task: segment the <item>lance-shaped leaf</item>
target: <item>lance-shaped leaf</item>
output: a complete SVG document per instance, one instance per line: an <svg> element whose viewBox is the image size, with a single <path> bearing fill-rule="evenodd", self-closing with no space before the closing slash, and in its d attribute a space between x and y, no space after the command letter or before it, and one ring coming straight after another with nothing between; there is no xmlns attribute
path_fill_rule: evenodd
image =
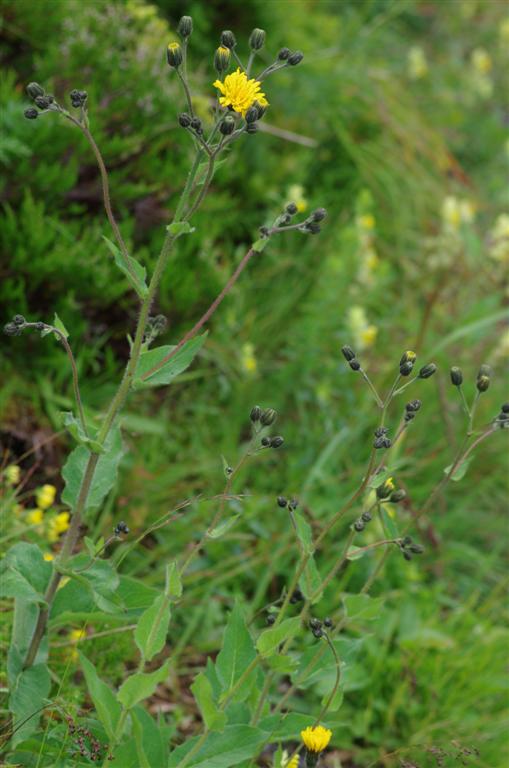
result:
<svg viewBox="0 0 509 768"><path fill-rule="evenodd" d="M90 696L96 709L97 715L110 739L114 739L121 712L121 708L115 697L114 693L105 682L100 679L93 664L81 653L79 653L80 662L82 667Z"/></svg>
<svg viewBox="0 0 509 768"><path fill-rule="evenodd" d="M216 660L216 671L222 686L223 695L227 695L235 685L246 669L256 657L256 652L252 638L249 632L242 611L236 603L229 617L224 635L222 648ZM243 700L248 696L254 678L252 678L236 692L234 700L239 701Z"/></svg>
<svg viewBox="0 0 509 768"><path fill-rule="evenodd" d="M295 617L284 620L278 625L262 631L257 640L256 646L260 654L265 657L273 655L278 651L280 644L294 637L300 629L300 617Z"/></svg>
<svg viewBox="0 0 509 768"><path fill-rule="evenodd" d="M208 730L216 730L220 731L225 727L227 720L226 714L220 710L217 703L214 698L212 685L206 674L202 671L197 676L191 686L192 691L201 713L204 722Z"/></svg>
<svg viewBox="0 0 509 768"><path fill-rule="evenodd" d="M170 598L165 594L161 594L156 598L154 602L141 616L139 620L134 633L135 641L142 655L144 661L149 661L158 653L163 649L166 639L171 612L170 605Z"/></svg>
<svg viewBox="0 0 509 768"><path fill-rule="evenodd" d="M121 686L117 694L117 699L125 708L130 709L136 704L152 695L156 689L158 684L162 682L168 677L169 665L169 661L166 661L160 668L150 673L137 673L129 677Z"/></svg>
<svg viewBox="0 0 509 768"><path fill-rule="evenodd" d="M92 452L99 453L103 453L105 450L104 446L96 440L87 436L80 421L76 419L72 412L62 412L63 420L63 424L71 435L80 445L84 445L86 447Z"/></svg>
<svg viewBox="0 0 509 768"><path fill-rule="evenodd" d="M146 350L141 353L133 380L133 389L139 389L149 387L166 385L188 368L205 341L207 334L205 333L189 340L169 359L165 361L166 357L171 354L175 347L167 345Z"/></svg>
<svg viewBox="0 0 509 768"><path fill-rule="evenodd" d="M104 241L113 255L115 262L118 267L124 274L133 288L141 299L147 298L148 290L146 283L146 269L135 259L131 257L125 257L117 246L110 240L107 237L103 236Z"/></svg>

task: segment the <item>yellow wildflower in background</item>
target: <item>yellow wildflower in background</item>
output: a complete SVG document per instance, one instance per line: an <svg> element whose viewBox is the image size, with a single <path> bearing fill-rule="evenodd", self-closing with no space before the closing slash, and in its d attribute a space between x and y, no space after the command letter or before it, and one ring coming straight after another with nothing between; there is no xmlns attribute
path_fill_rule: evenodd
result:
<svg viewBox="0 0 509 768"><path fill-rule="evenodd" d="M455 231L459 230L461 225L469 223L474 219L475 211L473 204L469 201L464 199L460 199L453 196L448 196L444 198L442 206L442 219L445 226L450 230Z"/></svg>
<svg viewBox="0 0 509 768"><path fill-rule="evenodd" d="M415 46L408 51L407 64L409 77L415 80L420 79L426 76L428 72L428 65L425 53L421 47Z"/></svg>
<svg viewBox="0 0 509 768"><path fill-rule="evenodd" d="M368 213L359 216L357 220L358 225L361 229L368 230L374 230L376 222L375 218L372 213Z"/></svg>
<svg viewBox="0 0 509 768"><path fill-rule="evenodd" d="M54 556L53 553L47 552L48 553L44 553L43 557L46 562L50 562L54 560Z"/></svg>
<svg viewBox="0 0 509 768"><path fill-rule="evenodd" d="M299 754L294 755L291 759L289 759L287 751L284 751L281 762L281 768L299 768Z"/></svg>
<svg viewBox="0 0 509 768"><path fill-rule="evenodd" d="M245 343L242 348L241 353L241 364L244 371L249 374L253 374L256 373L258 366L254 347L252 343Z"/></svg>
<svg viewBox="0 0 509 768"><path fill-rule="evenodd" d="M297 207L298 212L302 213L306 211L308 207L308 203L305 197L304 188L300 185L291 185L288 190L288 202L294 202Z"/></svg>
<svg viewBox="0 0 509 768"><path fill-rule="evenodd" d="M308 726L305 730L301 731L301 738L308 751L318 753L322 752L328 745L332 735L331 731L320 725L315 727Z"/></svg>
<svg viewBox="0 0 509 768"><path fill-rule="evenodd" d="M49 508L53 503L55 499L56 493L56 488L52 485L46 484L37 490L36 495L36 499L37 505L40 509L44 510Z"/></svg>
<svg viewBox="0 0 509 768"><path fill-rule="evenodd" d="M509 263L509 214L503 214L499 215L495 221L493 227L489 233L490 243L489 253L492 258L502 263Z"/></svg>
<svg viewBox="0 0 509 768"><path fill-rule="evenodd" d="M378 333L378 329L375 325L368 322L366 312L362 306L355 305L349 309L347 317L347 322L352 338L352 345L361 352L370 347L375 343Z"/></svg>
<svg viewBox="0 0 509 768"><path fill-rule="evenodd" d="M69 634L68 638L70 643L72 647L71 652L71 657L74 661L78 659L78 653L76 647L80 641L85 635L85 629L73 629Z"/></svg>
<svg viewBox="0 0 509 768"><path fill-rule="evenodd" d="M509 16L500 22L499 27L499 31L500 39L503 45L509 46Z"/></svg>
<svg viewBox="0 0 509 768"><path fill-rule="evenodd" d="M7 466L5 470L5 478L9 484L14 485L18 484L20 480L20 467L14 464L10 464L12 465Z"/></svg>
<svg viewBox="0 0 509 768"><path fill-rule="evenodd" d="M261 83L254 79L248 79L247 74L239 68L234 72L226 76L224 82L217 80L212 85L223 94L219 99L220 104L224 107L232 107L235 112L239 113L244 117L247 111L256 101L263 107L267 107L269 104L263 92L261 92Z"/></svg>
<svg viewBox="0 0 509 768"><path fill-rule="evenodd" d="M31 525L38 525L42 523L43 519L43 510L38 508L29 511L27 515L27 522Z"/></svg>
<svg viewBox="0 0 509 768"><path fill-rule="evenodd" d="M48 526L48 539L51 543L57 541L61 533L64 533L69 527L69 522L70 516L68 512L61 512L50 520Z"/></svg>
<svg viewBox="0 0 509 768"><path fill-rule="evenodd" d="M471 58L471 63L474 69L480 74L485 75L489 73L492 69L492 60L490 56L484 48L478 48L472 51Z"/></svg>

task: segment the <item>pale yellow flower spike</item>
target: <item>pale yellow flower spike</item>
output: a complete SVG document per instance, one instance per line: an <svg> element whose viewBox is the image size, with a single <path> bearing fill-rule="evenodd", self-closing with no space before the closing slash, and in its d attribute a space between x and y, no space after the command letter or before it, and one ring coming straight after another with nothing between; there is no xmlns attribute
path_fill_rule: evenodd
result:
<svg viewBox="0 0 509 768"><path fill-rule="evenodd" d="M239 113L244 117L248 109L252 106L255 101L262 107L267 107L269 103L261 90L261 83L253 79L248 79L246 73L237 68L236 72L230 74L225 77L224 82L217 80L212 84L224 95L219 97L220 104L224 107L232 107L235 112Z"/></svg>
<svg viewBox="0 0 509 768"><path fill-rule="evenodd" d="M328 745L332 735L331 731L320 725L315 727L308 726L305 730L301 731L301 737L304 744L309 752L321 753Z"/></svg>
<svg viewBox="0 0 509 768"><path fill-rule="evenodd" d="M299 755L297 754L291 758L287 764L286 762L285 768L299 768Z"/></svg>

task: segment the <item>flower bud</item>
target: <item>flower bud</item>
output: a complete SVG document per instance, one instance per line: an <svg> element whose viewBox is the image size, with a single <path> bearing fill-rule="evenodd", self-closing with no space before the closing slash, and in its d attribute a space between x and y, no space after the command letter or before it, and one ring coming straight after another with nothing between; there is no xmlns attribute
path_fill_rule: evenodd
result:
<svg viewBox="0 0 509 768"><path fill-rule="evenodd" d="M263 29L256 28L253 29L249 38L249 46L252 51L258 51L263 47L265 43L266 33Z"/></svg>
<svg viewBox="0 0 509 768"><path fill-rule="evenodd" d="M17 336L21 334L21 327L13 322L11 322L4 325L3 331L5 335L10 336Z"/></svg>
<svg viewBox="0 0 509 768"><path fill-rule="evenodd" d="M221 46L216 49L214 57L214 66L218 74L222 74L228 69L230 62L230 56L231 56L229 48L225 46Z"/></svg>
<svg viewBox="0 0 509 768"><path fill-rule="evenodd" d="M181 46L179 42L173 41L175 42L170 42L167 48L167 60L170 67L177 69L181 66L183 59L182 51Z"/></svg>
<svg viewBox="0 0 509 768"><path fill-rule="evenodd" d="M315 222L310 222L305 225L305 231L311 234L318 234L321 230L321 228L319 224Z"/></svg>
<svg viewBox="0 0 509 768"><path fill-rule="evenodd" d="M251 409L250 416L250 420L254 423L258 422L260 420L261 414L262 412L260 407L259 406L255 406Z"/></svg>
<svg viewBox="0 0 509 768"><path fill-rule="evenodd" d="M263 426L268 426L272 425L275 421L277 417L277 411L271 408L268 408L263 411L260 418L260 421Z"/></svg>
<svg viewBox="0 0 509 768"><path fill-rule="evenodd" d="M486 375L482 375L477 378L477 380L476 385L479 392L482 393L487 391L489 387L490 383L490 377Z"/></svg>
<svg viewBox="0 0 509 768"><path fill-rule="evenodd" d="M413 363L409 361L400 364L400 375L403 376L409 376L413 368Z"/></svg>
<svg viewBox="0 0 509 768"><path fill-rule="evenodd" d="M418 378L425 379L429 378L435 374L437 367L435 363L429 363L422 367L419 372Z"/></svg>
<svg viewBox="0 0 509 768"><path fill-rule="evenodd" d="M288 59L291 54L290 48L284 47L278 52L277 58L281 61L284 61L289 60Z"/></svg>
<svg viewBox="0 0 509 768"><path fill-rule="evenodd" d="M405 351L405 352L401 358L400 362L400 366L403 365L408 362L412 363L412 366L414 362L415 364L416 357L417 357L415 352L410 350Z"/></svg>
<svg viewBox="0 0 509 768"><path fill-rule="evenodd" d="M333 623L331 618L330 617L326 617L323 622L324 626L328 628L332 628L333 627Z"/></svg>
<svg viewBox="0 0 509 768"><path fill-rule="evenodd" d="M274 613L270 613L269 615L268 613L266 620L268 625L270 626L274 624L276 620L276 616Z"/></svg>
<svg viewBox="0 0 509 768"><path fill-rule="evenodd" d="M279 226L285 226L291 223L291 217L288 213L283 213L282 215L278 217L278 222Z"/></svg>
<svg viewBox="0 0 509 768"><path fill-rule="evenodd" d="M252 105L253 108L254 106L257 110L258 115L258 119L262 118L266 111L266 107L261 105L258 101L254 101Z"/></svg>
<svg viewBox="0 0 509 768"><path fill-rule="evenodd" d="M37 109L33 107L30 107L24 110L24 117L28 119L35 119L37 118L39 114Z"/></svg>
<svg viewBox="0 0 509 768"><path fill-rule="evenodd" d="M24 317L20 314L16 314L13 318L13 323L18 326L22 326L24 325L26 321Z"/></svg>
<svg viewBox="0 0 509 768"><path fill-rule="evenodd" d="M365 523L361 520L360 519L355 522L353 527L356 532L360 532L364 530L365 526Z"/></svg>
<svg viewBox="0 0 509 768"><path fill-rule="evenodd" d="M361 366L359 361L356 359L354 359L349 361L350 368L354 371L356 371L360 370Z"/></svg>
<svg viewBox="0 0 509 768"><path fill-rule="evenodd" d="M395 489L395 486L392 477L390 477L376 489L376 494L377 498L381 500L389 498L389 497Z"/></svg>
<svg viewBox="0 0 509 768"><path fill-rule="evenodd" d="M231 50L236 46L236 38L231 30L225 30L221 32L220 41L221 45Z"/></svg>
<svg viewBox="0 0 509 768"><path fill-rule="evenodd" d="M202 127L202 123L200 119L194 116L191 120L190 126L196 133L201 134L203 131Z"/></svg>
<svg viewBox="0 0 509 768"><path fill-rule="evenodd" d="M258 127L256 123L248 123L246 127L246 133L250 134L254 134L258 132Z"/></svg>
<svg viewBox="0 0 509 768"><path fill-rule="evenodd" d="M326 218L327 214L327 212L325 208L318 208L311 214L313 221L317 222L321 221Z"/></svg>
<svg viewBox="0 0 509 768"><path fill-rule="evenodd" d="M276 449L282 446L284 442L284 438L281 436L276 436L270 439L270 447L272 448L276 448Z"/></svg>
<svg viewBox="0 0 509 768"><path fill-rule="evenodd" d="M391 494L389 498L389 502L394 503L398 503L405 499L407 495L406 491L403 489L400 489L396 490L392 493Z"/></svg>
<svg viewBox="0 0 509 768"><path fill-rule="evenodd" d="M287 506L287 500L286 498L282 496L278 496L277 499L277 503L279 507L284 508Z"/></svg>
<svg viewBox="0 0 509 768"><path fill-rule="evenodd" d="M503 403L501 407L501 411L502 413L509 414L509 403Z"/></svg>
<svg viewBox="0 0 509 768"><path fill-rule="evenodd" d="M31 82L26 88L27 93L30 98L34 99L38 96L44 96L44 89L39 84L35 82Z"/></svg>
<svg viewBox="0 0 509 768"><path fill-rule="evenodd" d="M297 51L293 53L288 57L287 61L290 66L295 66L299 64L303 59L304 55L301 51Z"/></svg>
<svg viewBox="0 0 509 768"><path fill-rule="evenodd" d="M463 381L463 375L461 370L458 366L453 366L450 370L450 375L451 381L453 385L458 387L462 385Z"/></svg>
<svg viewBox="0 0 509 768"><path fill-rule="evenodd" d="M193 22L191 16L182 16L178 23L177 30L178 33L181 38L184 39L188 38L192 33L193 29Z"/></svg>
<svg viewBox="0 0 509 768"><path fill-rule="evenodd" d="M344 345L341 349L343 355L348 362L352 361L355 357L355 353L352 348L348 345Z"/></svg>
<svg viewBox="0 0 509 768"><path fill-rule="evenodd" d="M414 399L406 404L405 407L406 411L411 412L416 412L420 409L422 404L420 400L418 399Z"/></svg>
<svg viewBox="0 0 509 768"><path fill-rule="evenodd" d="M189 128L191 124L192 119L187 113L183 113L179 115L178 121L180 126L184 128Z"/></svg>
<svg viewBox="0 0 509 768"><path fill-rule="evenodd" d="M256 122L259 118L258 110L256 106L252 106L247 109L244 118L247 124L251 124Z"/></svg>
<svg viewBox="0 0 509 768"><path fill-rule="evenodd" d="M219 128L220 133L225 136L232 134L235 128L235 120L232 115L226 115L221 122Z"/></svg>
<svg viewBox="0 0 509 768"><path fill-rule="evenodd" d="M74 108L78 108L82 107L85 103L87 99L88 95L86 91L81 91L74 88L70 93L71 104Z"/></svg>
<svg viewBox="0 0 509 768"><path fill-rule="evenodd" d="M367 523L371 521L372 520L372 516L370 512L368 511L364 511L361 516L361 520L365 523Z"/></svg>
<svg viewBox="0 0 509 768"><path fill-rule="evenodd" d="M35 97L34 101L37 107L42 110L48 108L50 104L49 100L44 96L38 96L36 97Z"/></svg>
<svg viewBox="0 0 509 768"><path fill-rule="evenodd" d="M288 214L292 216L295 215L298 211L297 205L293 202L291 202L287 204L285 209Z"/></svg>

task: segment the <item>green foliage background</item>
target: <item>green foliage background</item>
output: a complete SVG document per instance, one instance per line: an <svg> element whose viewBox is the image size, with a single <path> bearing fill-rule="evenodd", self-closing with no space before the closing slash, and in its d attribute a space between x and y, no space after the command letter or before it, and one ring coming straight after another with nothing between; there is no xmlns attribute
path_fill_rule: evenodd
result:
<svg viewBox="0 0 509 768"><path fill-rule="evenodd" d="M347 312L360 305L378 330L377 341L360 356L379 384L389 386L403 350L411 347L440 366L436 377L419 385L423 411L405 441L398 482L409 490L411 506L398 512L404 522L439 480L466 428L460 404L448 382L449 365L461 365L471 395L478 365L489 362L494 368L493 384L478 409L480 425L494 418L507 394L507 298L503 263L491 256L493 222L507 207L507 7L498 1L322 0L223 2L2 0L0 145L2 221L0 232L0 304L5 322L15 313L51 322L55 310L68 328L78 362L87 413L98 420L118 380L137 313L135 297L116 268L101 237L109 234L96 167L84 138L51 115L24 121L25 84L35 79L62 99L73 87L88 90L92 129L110 171L112 197L128 246L150 270L190 162L189 139L175 121L184 104L175 79L165 63L165 47L182 12L193 16L191 80L199 112L205 119L213 82L212 54L222 27L235 30L242 51L252 26L266 28L270 53L284 45L305 51L304 64L267 82L268 124L306 138L302 144L265 131L246 138L216 175L210 197L195 219L196 233L181 239L164 278L157 307L170 321L162 343L174 343L210 304L257 233L289 201L291 185L300 185L310 208L324 205L330 214L320 236L282 235L253 263L214 318L203 353L171 389L132 395L123 424L128 448L116 491L91 527L90 536L106 534L121 516L138 532L185 498L222 491L222 455L232 464L248 434L248 412L255 402L278 409L285 450L248 466L235 490L247 494L241 525L204 551L186 585L193 603L175 617L170 636L180 658L168 696L179 735L193 731L197 716L188 689L196 667L220 647L225 616L235 597L259 608L278 595L296 563L288 519L276 512L274 496L295 494L310 517L325 521L356 486L363 472L378 418L368 391L340 359L339 346L354 342ZM440 498L419 533L427 553L414 564L393 556L372 593L387 596L382 618L356 633L364 640L335 723L333 742L344 765L396 765L395 749L424 765L435 765L423 748L456 740L479 749L478 765L499 768L506 762L504 666L507 660L504 548L507 543L504 437L500 432L478 451L464 479ZM72 385L62 350L50 340L27 335L2 342L2 446L8 463L62 427L60 411L72 408ZM149 585L161 585L160 561L178 555L210 522L211 507L205 503L131 553L123 571ZM132 642L120 634L87 642L86 653L109 679L119 684L136 653ZM36 465L28 489L47 481L60 485L59 470L70 444L64 435L21 465L24 471ZM449 259L450 243L441 238L441 206L447 195L470 201L476 210ZM375 216L375 243L380 262L368 285L359 278L359 215ZM339 606L339 592L359 589L374 561L366 558L351 564L325 598L324 615ZM480 91L471 52L489 50L491 93ZM298 697L299 710L314 713L328 680ZM412 79L408 55L416 45L426 53L428 72ZM68 700L85 703L77 676L68 681ZM321 553L324 573L338 555L344 529L334 549Z"/></svg>

